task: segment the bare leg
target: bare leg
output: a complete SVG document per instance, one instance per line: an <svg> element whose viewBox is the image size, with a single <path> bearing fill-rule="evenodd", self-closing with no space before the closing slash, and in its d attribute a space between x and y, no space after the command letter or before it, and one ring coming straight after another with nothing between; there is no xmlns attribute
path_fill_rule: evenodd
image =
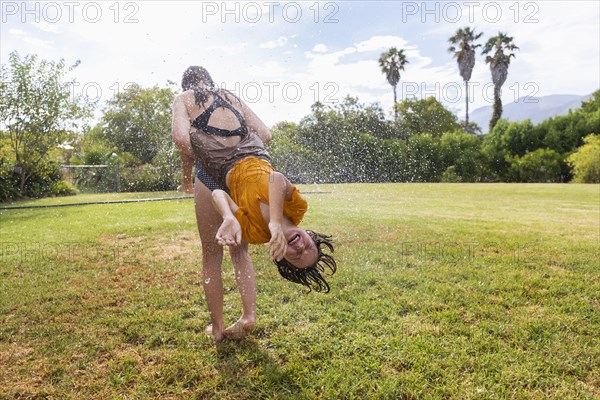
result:
<svg viewBox="0 0 600 400"><path fill-rule="evenodd" d="M223 220L212 205L212 196L210 190L205 187L202 183L197 182L194 186L195 190L195 209L198 228L202 244L203 280L203 286L212 324L212 333L217 343L223 339L224 326L223 313L223 284L221 274L221 268L223 256L223 250L221 246L216 243L215 237L217 230Z"/></svg>
<svg viewBox="0 0 600 400"><path fill-rule="evenodd" d="M228 327L225 331L225 335L230 338L237 339L241 339L254 328L256 316L256 281L254 268L248 253L248 243L243 240L241 245L234 247L230 247L230 253L235 271L235 277L241 297L243 306L243 310L242 315L236 323Z"/></svg>
<svg viewBox="0 0 600 400"><path fill-rule="evenodd" d="M223 312L223 292L222 269L223 249L216 241L216 234L222 222L222 218L212 205L212 193L202 183L197 181L194 186L195 190L195 206L197 223L202 244L203 262L203 286L212 324L211 333L217 342L221 341L225 335ZM243 240L240 246L230 247L230 254L234 267L236 280L243 304L243 310L241 318L234 324L228 328L228 337L236 339L242 338L254 328L256 316L256 282L254 268L248 253L248 243Z"/></svg>
<svg viewBox="0 0 600 400"><path fill-rule="evenodd" d="M194 159L186 155L182 152L181 154L182 170L183 179L182 180L182 185L178 187L178 191L188 193L194 193L194 190L192 182L192 171L194 163Z"/></svg>

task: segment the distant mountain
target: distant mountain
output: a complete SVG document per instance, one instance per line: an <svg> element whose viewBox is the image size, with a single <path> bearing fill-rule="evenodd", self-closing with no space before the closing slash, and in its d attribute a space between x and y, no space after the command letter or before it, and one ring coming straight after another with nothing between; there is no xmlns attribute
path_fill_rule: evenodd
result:
<svg viewBox="0 0 600 400"><path fill-rule="evenodd" d="M510 121L519 121L529 119L535 124L552 117L568 113L569 109L575 109L579 108L582 102L586 101L592 97L592 94L584 96L574 95L553 95L538 97L519 98L516 102L503 105L503 111L502 118L506 118ZM493 108L491 105L475 109L469 115L469 120L477 123L481 128L483 133L488 132L489 122L491 118Z"/></svg>

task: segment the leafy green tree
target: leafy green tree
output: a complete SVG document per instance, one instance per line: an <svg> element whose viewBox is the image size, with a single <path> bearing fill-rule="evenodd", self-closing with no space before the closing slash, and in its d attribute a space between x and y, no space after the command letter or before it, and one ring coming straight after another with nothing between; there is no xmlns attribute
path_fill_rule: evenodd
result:
<svg viewBox="0 0 600 400"><path fill-rule="evenodd" d="M311 114L303 118L300 122L297 128L297 141L302 146L315 151L321 151L325 149L329 149L333 150L334 146L339 142L340 133L343 133L343 121L340 115L320 102L317 102L311 106Z"/></svg>
<svg viewBox="0 0 600 400"><path fill-rule="evenodd" d="M379 106L361 104L356 98L346 97L343 101L333 106L326 106L318 102L313 105L311 114L302 119L298 125L287 122L277 124L272 130L273 139L268 148L277 167L299 182L375 182L387 180L389 176L400 176L402 158L395 145L393 123L386 120L383 112ZM395 159L390 159L395 155L399 156Z"/></svg>
<svg viewBox="0 0 600 400"><path fill-rule="evenodd" d="M490 133L484 137L482 148L482 152L487 161L487 163L496 179L502 180L507 179L508 169L513 158L517 156L522 156L529 152L537 150L543 146L543 138L539 130L528 120L516 122L510 122L501 118Z"/></svg>
<svg viewBox="0 0 600 400"><path fill-rule="evenodd" d="M527 152L525 155L512 157L509 172L509 179L513 181L524 182L561 182L561 164L563 160L562 156L554 150L542 148L531 152Z"/></svg>
<svg viewBox="0 0 600 400"><path fill-rule="evenodd" d="M104 137L100 126L96 125L85 132L84 134L79 136L72 144L74 145L75 149L74 153L69 162L70 164L81 165L95 165L106 164L113 153L118 151L116 147L107 143Z"/></svg>
<svg viewBox="0 0 600 400"><path fill-rule="evenodd" d="M458 29L454 35L448 40L453 46L449 47L448 51L451 52L456 59L459 67L459 72L465 84L466 96L466 106L465 131L469 125L469 97L468 84L470 80L475 63L475 50L482 45L475 43L483 34L483 33L476 34L474 29L467 27Z"/></svg>
<svg viewBox="0 0 600 400"><path fill-rule="evenodd" d="M355 155L357 159L365 159L380 151L374 143L379 143L383 139L393 137L394 133L393 125L390 121L386 121L383 111L376 105L363 105L355 98L348 96L341 102L332 106L326 106L321 103L313 104L310 115L303 118L298 125L293 134L288 135L301 149L310 151L312 155L320 155L315 165L311 165L310 169L315 171L312 179L321 182L344 182L368 179L365 174L371 174L374 169L359 171L363 164L352 159L351 154ZM363 152L360 156L356 153L357 147ZM368 135L368 138L360 135Z"/></svg>
<svg viewBox="0 0 600 400"><path fill-rule="evenodd" d="M171 148L171 108L175 93L172 88L161 88L156 86L151 88L143 88L137 85L131 85L107 102L107 106L100 122L103 136L107 143L113 145L121 152L128 152L139 158L144 163L152 163L153 159L161 152L168 152Z"/></svg>
<svg viewBox="0 0 600 400"><path fill-rule="evenodd" d="M381 162L385 153L385 150L382 145L382 141L369 134L361 133L354 131L345 135L340 148L340 155L341 164L337 171L339 172L339 181L344 182L380 182L383 174Z"/></svg>
<svg viewBox="0 0 600 400"><path fill-rule="evenodd" d="M19 196L19 192L17 183L14 178L13 174L14 160L14 154L9 136L7 132L0 131L0 201L14 198Z"/></svg>
<svg viewBox="0 0 600 400"><path fill-rule="evenodd" d="M298 125L291 122L280 122L271 129L273 138L266 147L272 157L273 163L277 170L285 174L293 183L313 183L315 178L320 175L319 165L317 161L319 158L317 152L306 148L299 144Z"/></svg>
<svg viewBox="0 0 600 400"><path fill-rule="evenodd" d="M541 123L541 130L540 134L544 134L544 145L560 153L567 153L575 149L581 144L583 137L590 133L590 129L587 128L588 122L579 112L570 112L569 114L551 118Z"/></svg>
<svg viewBox="0 0 600 400"><path fill-rule="evenodd" d="M429 134L435 137L439 137L445 132L452 132L461 128L455 115L447 109L432 96L422 100L417 100L407 99L396 105L399 112L399 126L400 132L399 136L402 138L408 138L414 135L421 134Z"/></svg>
<svg viewBox="0 0 600 400"><path fill-rule="evenodd" d="M475 182L480 180L483 161L483 157L480 150L480 138L462 131L456 131L443 134L440 140L440 148L443 166L447 169L451 167L454 174L463 182Z"/></svg>
<svg viewBox="0 0 600 400"><path fill-rule="evenodd" d="M356 98L347 96L344 100L333 106L326 106L318 102L311 107L311 114L303 118L300 122L297 129L297 139L304 147L318 151L325 149L330 149L339 144L345 134L354 131L368 134L381 139L392 138L395 134L392 123L386 120L382 109L377 105L366 105L359 102Z"/></svg>
<svg viewBox="0 0 600 400"><path fill-rule="evenodd" d="M418 134L410 137L407 142L406 157L405 163L406 167L407 180L413 182L434 182L439 181L442 171L443 166L439 142L439 138L435 138L429 134Z"/></svg>
<svg viewBox="0 0 600 400"><path fill-rule="evenodd" d="M572 168L574 177L572 182L579 183L600 183L600 136L596 134L592 134L584 137L584 145L578 148L576 152L569 156L567 160L568 164Z"/></svg>
<svg viewBox="0 0 600 400"><path fill-rule="evenodd" d="M539 132L536 134L543 138L544 146L552 149L562 154L570 153L583 144L583 138L589 135L600 131L600 108L597 107L600 102L600 89L594 93L592 98L587 101L582 103L580 108L574 110L570 110L567 114L551 118L541 122L536 128Z"/></svg>
<svg viewBox="0 0 600 400"><path fill-rule="evenodd" d="M381 144L381 148L383 151L380 162L380 181L385 182L403 182L408 180L407 175L407 167L406 163L407 157L407 146L405 140L393 139L386 139Z"/></svg>
<svg viewBox="0 0 600 400"><path fill-rule="evenodd" d="M73 81L65 81L69 70L75 68L79 62L68 70L63 59L58 62L40 60L34 55L27 55L22 59L16 51L9 54L8 64L0 66L0 124L8 134L15 164L14 170L18 177L18 187L20 195L35 195L40 191L34 188L33 181L45 181L45 178L36 179L35 174L43 174L50 170L44 166L50 165L48 153L68 138L69 132L78 131L81 127L82 121L91 116L93 105L85 101L83 97L72 95ZM27 190L27 181L33 186Z"/></svg>
<svg viewBox="0 0 600 400"><path fill-rule="evenodd" d="M538 149L543 148L550 149L559 154L564 159L578 147L583 144L583 138L600 130L600 109L595 108L600 102L600 91L596 91L591 99L583 103L579 109L571 110L567 114L550 118L543 121L535 126L528 120L517 122L510 122L501 118L490 133L484 136L481 149L486 161L487 177L494 180L520 180L515 175L515 167L508 171L516 157L521 157ZM570 179L571 171L566 163L561 160L561 182Z"/></svg>
<svg viewBox="0 0 600 400"><path fill-rule="evenodd" d="M464 125L464 131L473 135L478 135L482 133L482 129L481 128L476 122L470 121L468 123L464 123L464 124L459 123L459 124Z"/></svg>
<svg viewBox="0 0 600 400"><path fill-rule="evenodd" d="M485 162L485 172L486 180L503 180L505 177L510 164L507 160L508 153L505 142L503 139L504 134L508 128L509 122L505 119L500 119L489 133L483 137L481 149Z"/></svg>
<svg viewBox="0 0 600 400"><path fill-rule="evenodd" d="M395 119L399 116L396 108L397 100L397 95L396 91L397 85L400 79L400 71L404 71L405 65L409 63L403 49L398 50L396 47L391 47L389 50L381 54L378 61L382 72L385 75L388 82L393 88L394 100L394 113Z"/></svg>
<svg viewBox="0 0 600 400"><path fill-rule="evenodd" d="M339 115L343 124L342 129L355 130L359 132L368 134L380 139L386 139L393 138L395 134L392 123L386 120L384 110L377 104L366 104L360 103L357 97L347 96L344 101L340 102L330 109Z"/></svg>
<svg viewBox="0 0 600 400"><path fill-rule="evenodd" d="M543 146L543 138L539 136L539 133L529 119L526 120L517 122L510 122L507 127L502 136L502 140L503 146L506 152L511 155L517 155L521 156L529 151L533 151Z"/></svg>
<svg viewBox="0 0 600 400"><path fill-rule="evenodd" d="M486 61L490 66L494 88L494 97L493 114L491 119L489 128L490 132L502 115L501 88L507 79L509 66L511 58L517 56L512 52L519 49L513 42L513 38L506 35L505 33L500 32L495 36L490 38L484 47L482 54L488 54L492 52L494 54L486 56Z"/></svg>
<svg viewBox="0 0 600 400"><path fill-rule="evenodd" d="M591 98L586 101L582 103L580 108L582 112L587 113L589 114L598 112L600 109L600 89L598 90L597 90L593 93Z"/></svg>

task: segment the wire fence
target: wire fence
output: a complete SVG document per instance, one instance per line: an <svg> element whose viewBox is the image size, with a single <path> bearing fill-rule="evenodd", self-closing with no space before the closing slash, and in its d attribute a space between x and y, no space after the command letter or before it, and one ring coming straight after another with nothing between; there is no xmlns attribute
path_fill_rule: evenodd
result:
<svg viewBox="0 0 600 400"><path fill-rule="evenodd" d="M86 192L120 192L120 173L118 164L113 165L61 165L60 168L62 179L72 184L82 191Z"/></svg>
<svg viewBox="0 0 600 400"><path fill-rule="evenodd" d="M148 164L140 166L123 166L117 163L112 164L94 165L60 165L62 179L74 185L80 192L87 193L120 192L174 190L177 186L174 169L173 165L153 166Z"/></svg>

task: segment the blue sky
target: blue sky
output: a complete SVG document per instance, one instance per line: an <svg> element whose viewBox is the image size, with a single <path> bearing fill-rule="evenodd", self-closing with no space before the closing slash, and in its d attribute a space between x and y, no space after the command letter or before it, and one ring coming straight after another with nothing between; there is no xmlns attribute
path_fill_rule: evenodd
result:
<svg viewBox="0 0 600 400"><path fill-rule="evenodd" d="M269 126L283 119L296 122L309 113L313 101L335 102L350 94L365 103L378 102L391 115L392 92L377 64L378 56L391 46L405 49L410 61L401 77L399 97L413 96L419 98L433 95L462 118L464 114L464 91L455 60L447 53L448 39L459 27L470 26L484 33L482 41L502 30L513 36L520 50L511 64L502 99L506 104L527 95L589 94L600 87L600 1L466 1L462 2L382 1L248 1L205 1L39 2L1 1L0 58L4 64L10 52L16 50L22 55L35 53L41 58L55 60L63 58L69 65L80 59L82 64L72 72L79 84L73 91L105 101L131 81L145 86L164 85L169 80L179 83L182 72L188 65L202 65L208 68L216 82L239 94ZM473 87L471 109L491 104L490 73L483 56L478 56L472 79Z"/></svg>

